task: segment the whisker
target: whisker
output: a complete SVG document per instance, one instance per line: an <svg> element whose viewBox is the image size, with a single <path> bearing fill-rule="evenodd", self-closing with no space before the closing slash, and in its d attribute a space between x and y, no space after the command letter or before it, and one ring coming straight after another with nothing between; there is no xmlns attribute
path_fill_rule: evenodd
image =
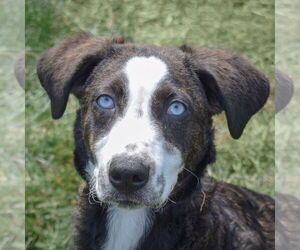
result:
<svg viewBox="0 0 300 250"><path fill-rule="evenodd" d="M98 200L96 200L95 195L96 194L92 194L92 198L96 205L98 202L98 204L102 204L102 202Z"/></svg>
<svg viewBox="0 0 300 250"><path fill-rule="evenodd" d="M89 187L90 185L89 191L87 195L88 195L88 201L91 205L99 203L100 204L102 204L102 202L98 200L96 200L97 195L96 188L96 181L94 180L96 180L93 176L93 179L92 177L89 183Z"/></svg>
<svg viewBox="0 0 300 250"><path fill-rule="evenodd" d="M177 204L175 201L169 198L167 199L174 204Z"/></svg>
<svg viewBox="0 0 300 250"><path fill-rule="evenodd" d="M155 209L155 212L162 212L164 208L168 202L168 200L165 201Z"/></svg>
<svg viewBox="0 0 300 250"><path fill-rule="evenodd" d="M92 197L95 203L101 204L103 203L99 200L95 198L97 198L97 194L95 190L92 194Z"/></svg>
<svg viewBox="0 0 300 250"><path fill-rule="evenodd" d="M199 186L200 182L199 177L194 173L190 170L184 167L183 168L183 169L190 173L192 175L197 179L197 183Z"/></svg>
<svg viewBox="0 0 300 250"><path fill-rule="evenodd" d="M201 191L203 195L203 199L202 203L200 207L200 214L202 212L204 204L205 204L206 198L206 194L202 189Z"/></svg>
<svg viewBox="0 0 300 250"><path fill-rule="evenodd" d="M88 200L89 204L93 205L92 201L91 200L91 196L89 192L88 196Z"/></svg>

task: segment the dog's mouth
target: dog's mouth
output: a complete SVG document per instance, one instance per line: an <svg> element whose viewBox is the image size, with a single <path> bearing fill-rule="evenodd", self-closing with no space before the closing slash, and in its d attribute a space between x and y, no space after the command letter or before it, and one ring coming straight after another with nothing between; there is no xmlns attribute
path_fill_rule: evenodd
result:
<svg viewBox="0 0 300 250"><path fill-rule="evenodd" d="M102 200L105 203L116 206L122 208L130 209L149 208L156 208L160 206L159 204L160 203L155 200L147 201L143 199L140 199L128 197L109 197L111 198L106 197L106 199Z"/></svg>
<svg viewBox="0 0 300 250"><path fill-rule="evenodd" d="M135 209L144 207L146 206L142 204L135 201L127 200L119 200L114 202L118 207L129 209Z"/></svg>
<svg viewBox="0 0 300 250"><path fill-rule="evenodd" d="M147 205L145 202L134 199L127 198L123 197L124 198L114 199L109 199L101 200L105 203L110 204L108 205L113 205L121 208L132 209L137 209L141 208L150 207L148 203Z"/></svg>

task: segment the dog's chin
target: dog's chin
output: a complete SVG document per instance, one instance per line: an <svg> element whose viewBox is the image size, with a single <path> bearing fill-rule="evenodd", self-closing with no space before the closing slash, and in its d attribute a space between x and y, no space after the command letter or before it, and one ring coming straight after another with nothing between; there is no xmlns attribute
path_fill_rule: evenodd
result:
<svg viewBox="0 0 300 250"><path fill-rule="evenodd" d="M115 198L117 197L106 197L105 199L101 199L100 198L101 202L108 204L106 205L113 205L120 208L129 209L133 209L148 208L153 209L157 208L161 206L161 203L156 200L145 201L144 199L140 199L128 197L124 196L124 197L120 198L122 197Z"/></svg>
<svg viewBox="0 0 300 250"><path fill-rule="evenodd" d="M145 208L150 208L150 209L159 207L159 204L154 202L147 202L135 200L125 199L121 199L123 200L110 200L102 201L105 203L109 205L113 205L120 208L129 209L133 209L131 210Z"/></svg>
<svg viewBox="0 0 300 250"><path fill-rule="evenodd" d="M161 198L157 193L155 196L154 192L142 192L144 193L139 192L127 194L118 192L114 190L107 190L103 192L104 191L101 192L97 190L97 192L96 192L98 200L107 205L112 205L120 208L131 209L135 209L146 208L155 209L161 207L163 203L161 200Z"/></svg>
<svg viewBox="0 0 300 250"><path fill-rule="evenodd" d="M134 201L127 200L123 200L119 201L113 202L113 204L120 208L129 209L138 209L148 207L143 204L144 203L139 203Z"/></svg>

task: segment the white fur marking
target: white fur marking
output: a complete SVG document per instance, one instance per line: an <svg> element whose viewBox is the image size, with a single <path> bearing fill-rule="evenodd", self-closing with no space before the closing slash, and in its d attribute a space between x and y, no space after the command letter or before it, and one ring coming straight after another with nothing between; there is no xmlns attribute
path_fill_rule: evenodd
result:
<svg viewBox="0 0 300 250"><path fill-rule="evenodd" d="M99 141L96 146L98 152L97 157L99 160L98 165L106 165L112 158L115 155L127 152L126 146L130 144L136 144L138 152L144 150L144 142L151 144L155 138L161 138L157 134L156 128L152 124L150 116L151 112L150 101L153 93L157 87L158 84L167 73L167 67L165 63L158 58L151 56L153 57L133 57L125 64L124 71L128 79L129 95L129 99L125 115L116 122L108 135ZM138 118L137 111L138 109L143 111L143 116Z"/></svg>
<svg viewBox="0 0 300 250"><path fill-rule="evenodd" d="M114 207L109 207L107 213L108 218L107 229L107 238L102 250L132 250L136 248L140 240L148 231L151 224L151 219L146 209L139 209L133 210L125 209Z"/></svg>
<svg viewBox="0 0 300 250"><path fill-rule="evenodd" d="M167 73L167 67L165 63L158 58L153 56L151 57L136 57L132 58L126 63L125 68L125 72L127 76L129 84L130 90L130 94L136 95L139 89L143 89L148 93L146 94L151 94L158 84Z"/></svg>

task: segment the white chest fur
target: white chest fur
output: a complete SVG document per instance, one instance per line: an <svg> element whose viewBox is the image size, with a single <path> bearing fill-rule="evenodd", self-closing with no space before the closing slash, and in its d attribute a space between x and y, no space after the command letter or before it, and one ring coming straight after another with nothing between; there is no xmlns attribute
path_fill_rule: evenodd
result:
<svg viewBox="0 0 300 250"><path fill-rule="evenodd" d="M136 248L141 238L146 234L149 229L151 225L151 219L149 213L146 209L139 209L131 210L114 207L110 207L107 212L107 231L107 237L104 245L100 250L132 250Z"/></svg>

